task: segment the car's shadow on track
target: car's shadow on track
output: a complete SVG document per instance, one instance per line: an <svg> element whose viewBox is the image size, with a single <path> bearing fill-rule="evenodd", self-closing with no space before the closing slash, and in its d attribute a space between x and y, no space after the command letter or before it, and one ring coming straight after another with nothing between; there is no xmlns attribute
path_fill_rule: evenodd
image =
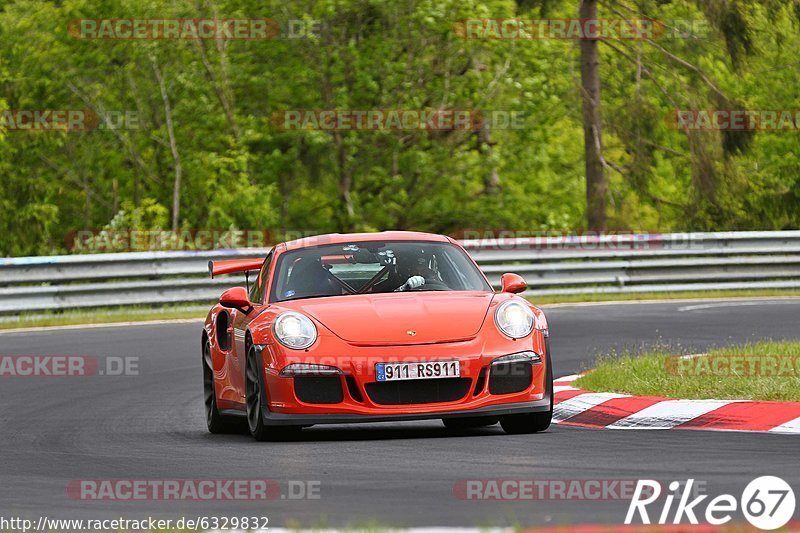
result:
<svg viewBox="0 0 800 533"><path fill-rule="evenodd" d="M296 444L322 442L372 441L412 439L431 439L491 437L509 436L497 425L479 428L458 430L435 426L405 425L395 423L390 426L385 424L370 424L318 426L303 429L301 433L272 441L274 443L292 443ZM199 438L210 443L227 443L246 441L253 441L248 432L244 431L239 434L220 435L200 434ZM536 435L544 436L554 431L552 426L548 431ZM190 439L199 434L191 433Z"/></svg>

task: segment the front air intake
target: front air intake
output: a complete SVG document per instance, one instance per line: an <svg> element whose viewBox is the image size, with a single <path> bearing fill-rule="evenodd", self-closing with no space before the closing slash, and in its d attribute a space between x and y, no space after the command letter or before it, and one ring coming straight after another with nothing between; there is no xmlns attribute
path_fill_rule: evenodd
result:
<svg viewBox="0 0 800 533"><path fill-rule="evenodd" d="M341 403L344 399L343 391L340 376L336 375L332 376L297 376L293 378L295 394L298 399L302 402L312 404L332 404Z"/></svg>
<svg viewBox="0 0 800 533"><path fill-rule="evenodd" d="M511 362L509 363L501 363L492 365L489 378L489 393L496 395L501 395L521 392L527 389L531 385L533 372L533 365L529 362Z"/></svg>
<svg viewBox="0 0 800 533"><path fill-rule="evenodd" d="M448 402L460 400L470 392L471 378L442 378L440 379L430 379L366 383L365 387L367 394L374 403L384 405L401 405Z"/></svg>

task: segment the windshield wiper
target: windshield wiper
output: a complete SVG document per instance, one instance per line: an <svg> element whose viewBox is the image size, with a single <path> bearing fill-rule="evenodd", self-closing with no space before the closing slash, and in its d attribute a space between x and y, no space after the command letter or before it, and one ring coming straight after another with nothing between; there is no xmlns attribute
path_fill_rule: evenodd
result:
<svg viewBox="0 0 800 533"><path fill-rule="evenodd" d="M299 300L304 299L313 299L329 297L343 296L340 294L322 294L318 295L313 295L296 297L292 297L278 300L278 302L282 302Z"/></svg>

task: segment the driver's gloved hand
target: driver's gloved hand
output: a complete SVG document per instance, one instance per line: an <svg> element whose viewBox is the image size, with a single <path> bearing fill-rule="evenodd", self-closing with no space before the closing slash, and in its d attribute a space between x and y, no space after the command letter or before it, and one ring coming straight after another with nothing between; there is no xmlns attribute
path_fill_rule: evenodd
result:
<svg viewBox="0 0 800 533"><path fill-rule="evenodd" d="M404 291L414 289L419 287L425 284L425 278L421 276L412 276L406 281L404 285L403 285L396 290L400 291Z"/></svg>

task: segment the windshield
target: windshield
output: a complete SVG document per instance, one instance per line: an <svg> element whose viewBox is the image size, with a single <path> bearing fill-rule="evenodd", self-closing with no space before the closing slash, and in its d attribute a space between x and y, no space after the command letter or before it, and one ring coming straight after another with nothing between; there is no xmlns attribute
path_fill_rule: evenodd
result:
<svg viewBox="0 0 800 533"><path fill-rule="evenodd" d="M474 264L461 249L448 243L398 241L394 242L358 242L299 249L283 253L277 265L271 301L285 301L294 299L344 295L414 291L492 291L491 287Z"/></svg>

